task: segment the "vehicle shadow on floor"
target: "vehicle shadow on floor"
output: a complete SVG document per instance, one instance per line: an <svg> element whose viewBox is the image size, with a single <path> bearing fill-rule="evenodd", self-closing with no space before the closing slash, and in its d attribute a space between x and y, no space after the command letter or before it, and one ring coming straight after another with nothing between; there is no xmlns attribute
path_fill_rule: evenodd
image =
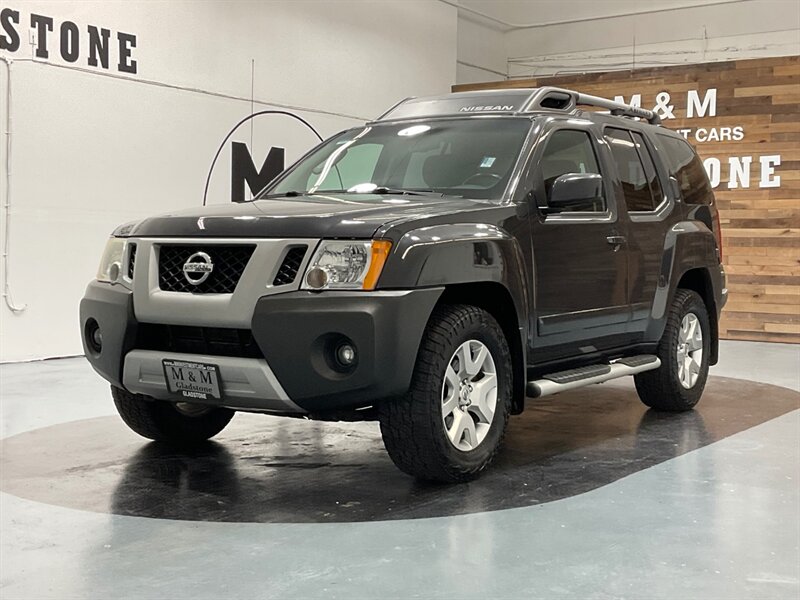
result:
<svg viewBox="0 0 800 600"><path fill-rule="evenodd" d="M115 416L67 423L14 436L2 441L2 491L42 502L99 512L165 519L231 522L350 522L421 518L481 512L541 504L587 492L791 411L800 405L800 394L780 387L713 377L697 410L679 414L657 413L640 404L630 383L607 384L530 402L524 414L511 420L504 448L492 467L477 480L464 485L442 485L419 482L398 471L385 453L376 423L329 423L239 414L228 429L215 440L188 451L156 442L146 443L126 431Z"/></svg>

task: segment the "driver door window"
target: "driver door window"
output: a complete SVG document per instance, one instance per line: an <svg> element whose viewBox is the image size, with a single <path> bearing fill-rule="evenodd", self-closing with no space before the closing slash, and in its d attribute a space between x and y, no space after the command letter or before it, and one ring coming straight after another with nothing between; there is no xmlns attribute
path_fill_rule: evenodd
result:
<svg viewBox="0 0 800 600"><path fill-rule="evenodd" d="M559 176L569 173L600 173L595 153L588 133L579 130L559 129L551 133L540 162L540 166L544 185L544 191L548 203L554 182ZM598 198L593 205L580 210L582 212L606 212L606 198Z"/></svg>

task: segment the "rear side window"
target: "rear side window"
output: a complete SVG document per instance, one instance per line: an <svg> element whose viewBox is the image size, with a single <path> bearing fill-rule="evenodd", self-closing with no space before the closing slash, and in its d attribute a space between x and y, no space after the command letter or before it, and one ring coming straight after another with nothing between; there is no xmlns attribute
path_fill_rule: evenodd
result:
<svg viewBox="0 0 800 600"><path fill-rule="evenodd" d="M711 204L713 199L713 193L705 170L701 161L689 144L683 140L659 134L659 140L666 153L670 175L678 181L683 201L688 204Z"/></svg>
<svg viewBox="0 0 800 600"><path fill-rule="evenodd" d="M614 128L606 128L605 137L615 162L622 187L625 201L628 211L652 211L660 202L660 195L655 197L651 178L654 171L650 163L651 171L649 176L630 131Z"/></svg>
<svg viewBox="0 0 800 600"><path fill-rule="evenodd" d="M630 132L640 156L653 200L654 208L661 204L663 197L662 187L650 151L645 143L643 136L637 132Z"/></svg>

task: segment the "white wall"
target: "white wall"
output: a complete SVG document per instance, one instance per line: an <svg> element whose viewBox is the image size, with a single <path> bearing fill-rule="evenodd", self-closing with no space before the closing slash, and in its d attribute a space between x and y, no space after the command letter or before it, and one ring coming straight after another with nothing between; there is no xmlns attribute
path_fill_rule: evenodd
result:
<svg viewBox="0 0 800 600"><path fill-rule="evenodd" d="M533 77L554 74L590 72L789 55L800 53L800 2L789 0L654 0L649 2L565 0L540 0L536 2L510 2L502 0L460 0L463 7L459 11L459 83L503 79L485 71L481 79L479 68L462 66L466 62L505 73L512 78ZM502 46L508 60L505 68L498 68L496 58L490 56L484 64L475 59L488 39L496 39L498 30L502 32ZM461 36L462 29L473 33Z"/></svg>
<svg viewBox="0 0 800 600"><path fill-rule="evenodd" d="M457 83L471 83L492 80L504 79L507 73L507 53L504 32L490 23L480 22L462 15L458 20L458 33L457 37L458 47Z"/></svg>
<svg viewBox="0 0 800 600"><path fill-rule="evenodd" d="M4 131L7 111L11 110L11 170L7 172L2 148L2 203L10 202L10 243L8 280L15 305L26 309L15 313L0 302L0 362L81 353L76 311L86 283L93 277L105 239L117 224L172 209L199 205L211 158L228 130L251 110L251 59L255 59L255 111L278 102L309 121L325 136L372 118L405 96L447 92L456 75L456 8L434 0L366 2L353 1L255 2L46 2L13 0L2 5L20 11L21 49L0 54L11 60L12 103L6 104L6 66L0 63L0 118ZM133 75L87 66L85 48L72 66L59 57L58 28L65 19L76 22L83 36L89 24L137 35L137 47L132 50L139 71ZM310 132L288 120L266 120L254 125L252 155L258 167L272 144L286 147L287 164L315 143ZM27 27L32 12L54 17L56 31L49 36L50 58L33 62ZM215 174L209 198L213 202L227 202L229 181ZM10 193L6 198L5 184L8 177Z"/></svg>
<svg viewBox="0 0 800 600"><path fill-rule="evenodd" d="M555 73L576 72L734 60L767 56L791 55L800 52L800 3L783 0L757 0L745 2L716 5L703 5L689 8L629 16L611 17L599 20L546 26L531 30L515 30L507 34L507 48L509 59L509 75L514 76L532 76Z"/></svg>

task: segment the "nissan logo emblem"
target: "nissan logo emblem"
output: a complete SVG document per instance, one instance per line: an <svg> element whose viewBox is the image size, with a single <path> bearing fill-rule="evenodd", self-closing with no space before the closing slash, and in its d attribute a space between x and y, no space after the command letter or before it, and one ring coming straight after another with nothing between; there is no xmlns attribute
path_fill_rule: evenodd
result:
<svg viewBox="0 0 800 600"><path fill-rule="evenodd" d="M204 252L196 252L190 256L184 264L182 269L185 277L188 282L193 285L198 285L207 280L213 270L213 263L210 256Z"/></svg>

